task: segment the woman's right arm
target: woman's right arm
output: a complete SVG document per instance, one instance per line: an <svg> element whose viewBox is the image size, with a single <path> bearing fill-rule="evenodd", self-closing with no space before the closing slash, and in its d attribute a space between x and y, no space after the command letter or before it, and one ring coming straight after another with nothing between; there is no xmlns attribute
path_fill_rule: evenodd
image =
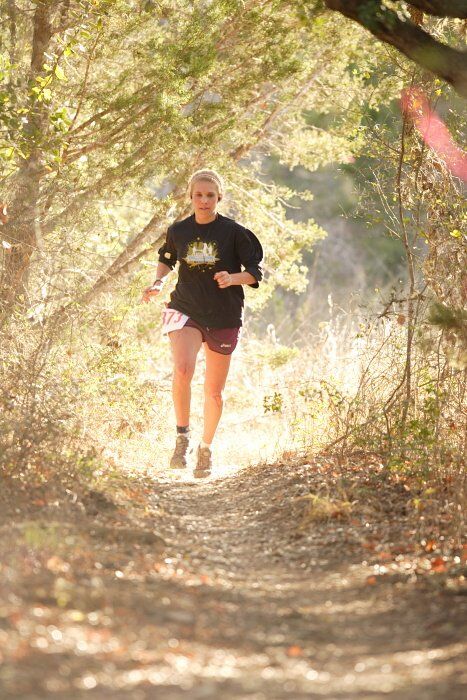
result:
<svg viewBox="0 0 467 700"><path fill-rule="evenodd" d="M157 296L160 292L163 285L163 281L166 276L172 269L167 265L165 263L159 262L157 267L156 274L156 279L154 283L143 291L142 300L145 303L149 302L153 296Z"/></svg>
<svg viewBox="0 0 467 700"><path fill-rule="evenodd" d="M151 297L156 296L160 293L163 285L163 280L168 273L175 268L177 260L177 251L173 240L172 229L173 228L169 227L164 244L162 246L158 251L159 259L156 274L156 279L152 286L144 290L142 297L142 301L146 303L150 301Z"/></svg>

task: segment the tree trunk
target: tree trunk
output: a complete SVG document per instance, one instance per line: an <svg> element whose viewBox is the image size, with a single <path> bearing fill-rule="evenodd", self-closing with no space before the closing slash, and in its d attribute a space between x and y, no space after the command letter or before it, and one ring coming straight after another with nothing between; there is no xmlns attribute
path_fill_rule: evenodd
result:
<svg viewBox="0 0 467 700"><path fill-rule="evenodd" d="M41 157L42 153L40 142L45 126L47 115L43 104L31 98L29 123L25 127L25 133L31 144L30 154L23 162L16 175L14 183L14 198L9 207L10 213L9 222L2 227L2 237L9 246L5 250L0 278L0 315L8 316L25 293L31 256L36 248L36 234L38 201L40 196L41 168ZM50 19L50 0L44 0L37 3L33 22L33 38L30 71L30 83L41 71L53 29Z"/></svg>
<svg viewBox="0 0 467 700"><path fill-rule="evenodd" d="M17 177L15 198L9 209L10 213L9 222L2 227L2 238L10 247L4 248L3 263L0 278L0 315L9 315L13 309L16 303L20 301L26 290L30 259L36 247L37 204L40 193L40 178L37 173L38 167L38 154L31 154L19 171Z"/></svg>

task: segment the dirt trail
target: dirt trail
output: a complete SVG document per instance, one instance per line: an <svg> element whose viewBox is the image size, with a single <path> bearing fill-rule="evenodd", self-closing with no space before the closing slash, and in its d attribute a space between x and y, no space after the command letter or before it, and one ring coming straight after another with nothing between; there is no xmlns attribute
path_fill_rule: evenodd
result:
<svg viewBox="0 0 467 700"><path fill-rule="evenodd" d="M301 498L323 486L323 474L314 465L254 466L228 478L204 482L159 480L145 484L135 512L126 517L104 499L86 504L87 520L74 525L61 523L58 541L53 542L53 520L43 525L43 540L28 535L24 549L24 526L16 534L16 553L3 564L3 602L0 609L1 699L117 700L243 698L254 700L318 698L358 700L378 698L455 700L466 697L467 680L462 658L467 646L462 642L462 616L466 613L465 597L420 583L415 577L396 574L368 584L373 569L361 545L363 532L383 532L389 541L392 536L391 523L383 513L377 523L366 522L367 517L309 523L300 529L307 500ZM24 554L22 569L18 562L18 552Z"/></svg>

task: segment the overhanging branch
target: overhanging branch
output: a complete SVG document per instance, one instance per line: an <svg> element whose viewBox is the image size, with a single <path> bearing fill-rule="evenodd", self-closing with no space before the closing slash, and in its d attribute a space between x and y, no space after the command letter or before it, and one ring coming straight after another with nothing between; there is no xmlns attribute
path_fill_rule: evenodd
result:
<svg viewBox="0 0 467 700"><path fill-rule="evenodd" d="M431 35L409 20L403 20L395 13L383 5L377 0L325 0L328 9L334 10L355 21L369 31L380 40L393 46L417 64L453 86L460 95L467 97L467 53L457 50L435 40ZM419 7L423 2L414 3Z"/></svg>
<svg viewBox="0 0 467 700"><path fill-rule="evenodd" d="M410 0L410 4L420 10L427 14L439 17L443 17L466 19L467 17L467 4L466 0Z"/></svg>

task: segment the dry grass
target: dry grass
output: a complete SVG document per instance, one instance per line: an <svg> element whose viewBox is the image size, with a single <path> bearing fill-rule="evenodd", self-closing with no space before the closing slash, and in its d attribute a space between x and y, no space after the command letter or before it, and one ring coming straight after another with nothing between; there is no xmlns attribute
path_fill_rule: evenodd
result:
<svg viewBox="0 0 467 700"><path fill-rule="evenodd" d="M313 338L301 338L301 347L290 348L278 342L270 328L265 337L255 337L247 328L233 360L225 395L226 403L216 442L217 476L228 475L247 465L277 460L287 454L307 458L332 445L341 456L358 448L380 454L387 470L422 490L420 506L432 512L443 511L448 487L453 520L461 528L461 512L465 502L465 476L462 468L465 452L465 373L448 365L441 340L428 330L413 350L411 400L405 424L400 421L405 391L396 392L405 362L405 326L396 319L383 318L369 322L355 316L340 315L323 324ZM1 422L2 455L0 464L4 473L46 484L54 475L68 473L83 479L92 487L121 475L164 474L174 435L171 395L171 363L168 343L154 328L140 327L136 313L119 321L117 330L107 324L105 334L81 330L64 338L57 335L53 342L41 332L18 326L8 347L2 342L3 388ZM348 496L321 495L309 499L309 518L345 517L350 511ZM193 384L192 423L196 439L201 434L202 418L204 359L201 351Z"/></svg>
<svg viewBox="0 0 467 700"><path fill-rule="evenodd" d="M304 529L311 522L319 522L326 521L330 519L348 519L352 512L352 503L348 501L332 498L320 496L316 494L308 494L299 497L295 500L303 500L308 502L304 512L302 521L299 527Z"/></svg>

